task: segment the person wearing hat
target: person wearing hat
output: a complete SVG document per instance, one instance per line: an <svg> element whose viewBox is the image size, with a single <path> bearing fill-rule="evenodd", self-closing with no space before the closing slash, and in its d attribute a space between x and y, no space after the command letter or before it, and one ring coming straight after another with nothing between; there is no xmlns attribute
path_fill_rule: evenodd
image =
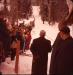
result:
<svg viewBox="0 0 73 75"><path fill-rule="evenodd" d="M31 75L47 75L47 68L48 56L48 52L51 52L51 41L46 39L45 40L45 36L46 32L43 30L41 30L40 33L40 37L33 40L32 44L31 45L30 49L33 55L32 68L32 70Z"/></svg>
<svg viewBox="0 0 73 75"><path fill-rule="evenodd" d="M60 30L60 36L62 40L60 44L60 41L58 46L56 46L56 48L55 51L53 47L51 58L50 66L49 75L73 75L73 39L70 34L70 30L69 27L66 26L64 27Z"/></svg>

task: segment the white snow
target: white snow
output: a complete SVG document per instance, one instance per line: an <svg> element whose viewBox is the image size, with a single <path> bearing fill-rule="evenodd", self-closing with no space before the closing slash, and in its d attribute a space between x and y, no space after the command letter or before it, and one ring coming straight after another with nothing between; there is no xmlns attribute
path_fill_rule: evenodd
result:
<svg viewBox="0 0 73 75"><path fill-rule="evenodd" d="M32 55L30 51L28 49L28 51L25 56L25 53L24 55L20 55L19 58L19 65L18 74L31 74L32 62ZM15 71L15 60L13 61L10 60L10 57L6 59L6 61L1 64L0 68L2 73L5 74L16 74ZM49 73L50 59L51 53L49 53L48 58L48 66L47 73Z"/></svg>

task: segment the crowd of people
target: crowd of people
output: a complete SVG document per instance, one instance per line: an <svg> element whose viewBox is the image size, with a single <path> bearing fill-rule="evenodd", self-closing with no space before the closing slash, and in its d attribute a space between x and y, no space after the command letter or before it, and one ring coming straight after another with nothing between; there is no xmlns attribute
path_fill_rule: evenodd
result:
<svg viewBox="0 0 73 75"><path fill-rule="evenodd" d="M25 26L20 24L19 26L15 25L16 26L12 25L9 30L9 25L5 22L7 21L2 18L0 18L0 63L4 62L6 58L10 56L12 61L13 59L14 61L15 56L16 56L17 42L18 41L20 41L20 49L19 53L21 54L28 50L29 50L30 43L31 39L31 33L32 27L25 27Z"/></svg>

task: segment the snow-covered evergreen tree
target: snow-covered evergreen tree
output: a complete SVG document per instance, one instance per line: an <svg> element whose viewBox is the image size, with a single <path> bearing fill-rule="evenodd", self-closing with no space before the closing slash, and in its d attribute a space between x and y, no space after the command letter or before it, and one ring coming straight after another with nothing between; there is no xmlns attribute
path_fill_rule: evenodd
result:
<svg viewBox="0 0 73 75"><path fill-rule="evenodd" d="M19 17L26 18L27 18L32 15L32 11L31 0L17 0L18 6Z"/></svg>

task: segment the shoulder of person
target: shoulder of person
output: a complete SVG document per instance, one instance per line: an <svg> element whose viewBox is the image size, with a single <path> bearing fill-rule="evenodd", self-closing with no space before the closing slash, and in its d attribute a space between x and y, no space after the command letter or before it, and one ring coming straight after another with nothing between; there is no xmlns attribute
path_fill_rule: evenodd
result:
<svg viewBox="0 0 73 75"><path fill-rule="evenodd" d="M45 39L47 42L51 44L51 41L47 39Z"/></svg>
<svg viewBox="0 0 73 75"><path fill-rule="evenodd" d="M69 39L70 43L73 43L73 37L70 37Z"/></svg>
<svg viewBox="0 0 73 75"><path fill-rule="evenodd" d="M72 39L72 43L73 41L73 37L71 37Z"/></svg>
<svg viewBox="0 0 73 75"><path fill-rule="evenodd" d="M33 39L33 41L35 41L39 39L40 38L37 38Z"/></svg>
<svg viewBox="0 0 73 75"><path fill-rule="evenodd" d="M35 42L39 40L40 40L40 38L36 38L32 40L34 41L32 42Z"/></svg>
<svg viewBox="0 0 73 75"><path fill-rule="evenodd" d="M71 36L70 37L70 38L73 42L73 37Z"/></svg>

